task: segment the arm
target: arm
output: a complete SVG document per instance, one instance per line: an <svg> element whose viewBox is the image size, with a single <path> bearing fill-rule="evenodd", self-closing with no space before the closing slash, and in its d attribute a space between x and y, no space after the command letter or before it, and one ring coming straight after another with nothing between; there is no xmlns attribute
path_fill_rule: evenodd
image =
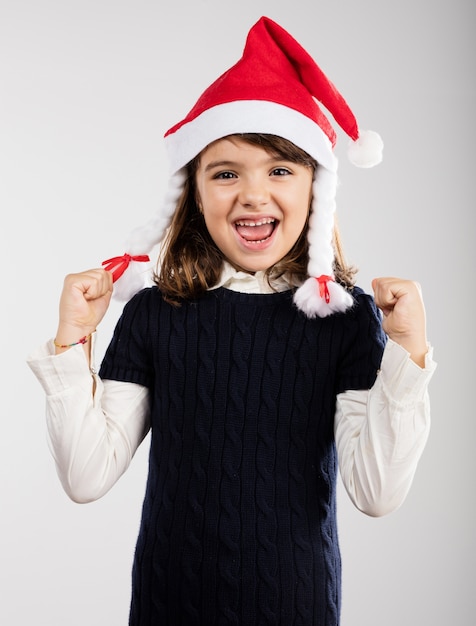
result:
<svg viewBox="0 0 476 626"><path fill-rule="evenodd" d="M389 338L383 357L379 374L373 387L368 391L347 391L338 395L336 408L335 431L341 475L348 493L357 507L370 515L384 515L399 507L408 493L418 462L427 440L430 424L430 410L427 386L436 366L431 358L426 337L426 316L420 288L417 282L395 278L377 278L372 282L376 303L383 313L383 329Z"/></svg>
<svg viewBox="0 0 476 626"><path fill-rule="evenodd" d="M426 364L424 370L417 366L401 346L389 340L384 352L381 369L374 385L370 390L357 390L347 391L337 396L335 423L335 433L341 477L346 490L356 507L371 516L382 516L395 510L403 503L412 483L418 462L424 449L430 429L430 409L428 393L428 385L436 366L431 357L431 350L426 357Z"/></svg>
<svg viewBox="0 0 476 626"><path fill-rule="evenodd" d="M63 488L71 499L80 503L90 502L103 496L115 483L128 467L135 452L149 430L149 404L147 388L136 384L101 380L90 368L88 361L90 357L81 345L71 348L63 354L55 356L53 341L30 356L28 363L46 392L46 414L48 441ZM94 338L93 334L91 355L94 359Z"/></svg>
<svg viewBox="0 0 476 626"><path fill-rule="evenodd" d="M66 276L60 298L58 327L55 340L29 359L29 364L45 390L47 398L47 423L49 442L63 487L68 495L77 502L86 502L97 499L106 493L128 466L133 455L148 429L148 406L147 389L138 385L103 384L91 365L94 359L94 332L106 313L112 296L113 278L110 272L98 268ZM87 336L87 341L77 342Z"/></svg>

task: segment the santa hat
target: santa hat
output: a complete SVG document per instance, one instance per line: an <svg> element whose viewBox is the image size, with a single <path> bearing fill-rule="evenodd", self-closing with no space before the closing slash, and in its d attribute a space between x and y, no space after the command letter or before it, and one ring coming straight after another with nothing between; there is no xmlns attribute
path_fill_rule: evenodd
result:
<svg viewBox="0 0 476 626"><path fill-rule="evenodd" d="M337 159L333 151L337 134L317 102L323 105L350 139L348 155L352 163L360 167L372 167L381 161L383 145L379 135L371 131L360 132L353 113L341 95L310 56L292 36L270 18L263 17L250 29L241 59L206 89L187 116L164 134L170 163L171 173L168 195L158 213L144 226L136 229L129 238L126 255L105 261L104 265L118 278L128 269L115 288L115 297L127 299L143 286L143 273L136 266L163 238L170 223L184 184L187 164L212 142L231 134L256 133L277 135L290 141L305 151L318 162L313 188L313 196L308 233L309 255L308 278L295 294L295 304L309 317L324 317L338 311L345 311L353 302L347 290L334 281L333 263L334 257L333 233L337 179Z"/></svg>

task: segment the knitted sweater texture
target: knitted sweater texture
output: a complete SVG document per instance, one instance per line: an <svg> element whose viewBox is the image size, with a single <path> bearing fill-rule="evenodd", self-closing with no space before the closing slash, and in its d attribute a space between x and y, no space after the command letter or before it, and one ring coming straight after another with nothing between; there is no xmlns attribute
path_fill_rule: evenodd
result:
<svg viewBox="0 0 476 626"><path fill-rule="evenodd" d="M201 299L174 307L164 302L157 287L141 291L126 305L102 364L100 377L147 385L151 393L151 442L148 479L133 568L130 626L337 626L340 618L341 568L336 522L336 486L337 462L333 431L336 394L349 389L366 389L372 387L380 364L385 340L373 300L356 287L353 292L356 305L348 312L314 320L307 319L292 303L292 292L269 294L242 294L222 288L207 292Z"/></svg>

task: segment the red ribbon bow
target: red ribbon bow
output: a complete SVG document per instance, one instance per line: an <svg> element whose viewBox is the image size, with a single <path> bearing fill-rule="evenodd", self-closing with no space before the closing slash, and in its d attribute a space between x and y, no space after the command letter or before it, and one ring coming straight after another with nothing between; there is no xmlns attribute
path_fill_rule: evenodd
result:
<svg viewBox="0 0 476 626"><path fill-rule="evenodd" d="M110 259L103 261L102 264L106 270L112 272L113 282L116 282L124 273L128 267L131 261L142 262L147 262L150 260L148 255L142 255L132 256L126 253L122 256L114 257Z"/></svg>
<svg viewBox="0 0 476 626"><path fill-rule="evenodd" d="M325 299L325 302L328 303L330 302L330 295L328 287L328 281L334 281L334 277L326 275L322 275L316 278L319 285L319 289L320 297Z"/></svg>

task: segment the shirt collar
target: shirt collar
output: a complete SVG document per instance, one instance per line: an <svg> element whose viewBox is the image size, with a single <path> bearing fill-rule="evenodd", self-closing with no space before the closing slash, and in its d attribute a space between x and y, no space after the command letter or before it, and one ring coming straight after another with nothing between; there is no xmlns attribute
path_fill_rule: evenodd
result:
<svg viewBox="0 0 476 626"><path fill-rule="evenodd" d="M215 289L221 287L243 293L258 293L262 294L280 292L288 290L298 285L294 282L287 276L284 275L269 281L264 271L259 271L252 274L237 270L232 265L225 261L220 279L211 289Z"/></svg>

